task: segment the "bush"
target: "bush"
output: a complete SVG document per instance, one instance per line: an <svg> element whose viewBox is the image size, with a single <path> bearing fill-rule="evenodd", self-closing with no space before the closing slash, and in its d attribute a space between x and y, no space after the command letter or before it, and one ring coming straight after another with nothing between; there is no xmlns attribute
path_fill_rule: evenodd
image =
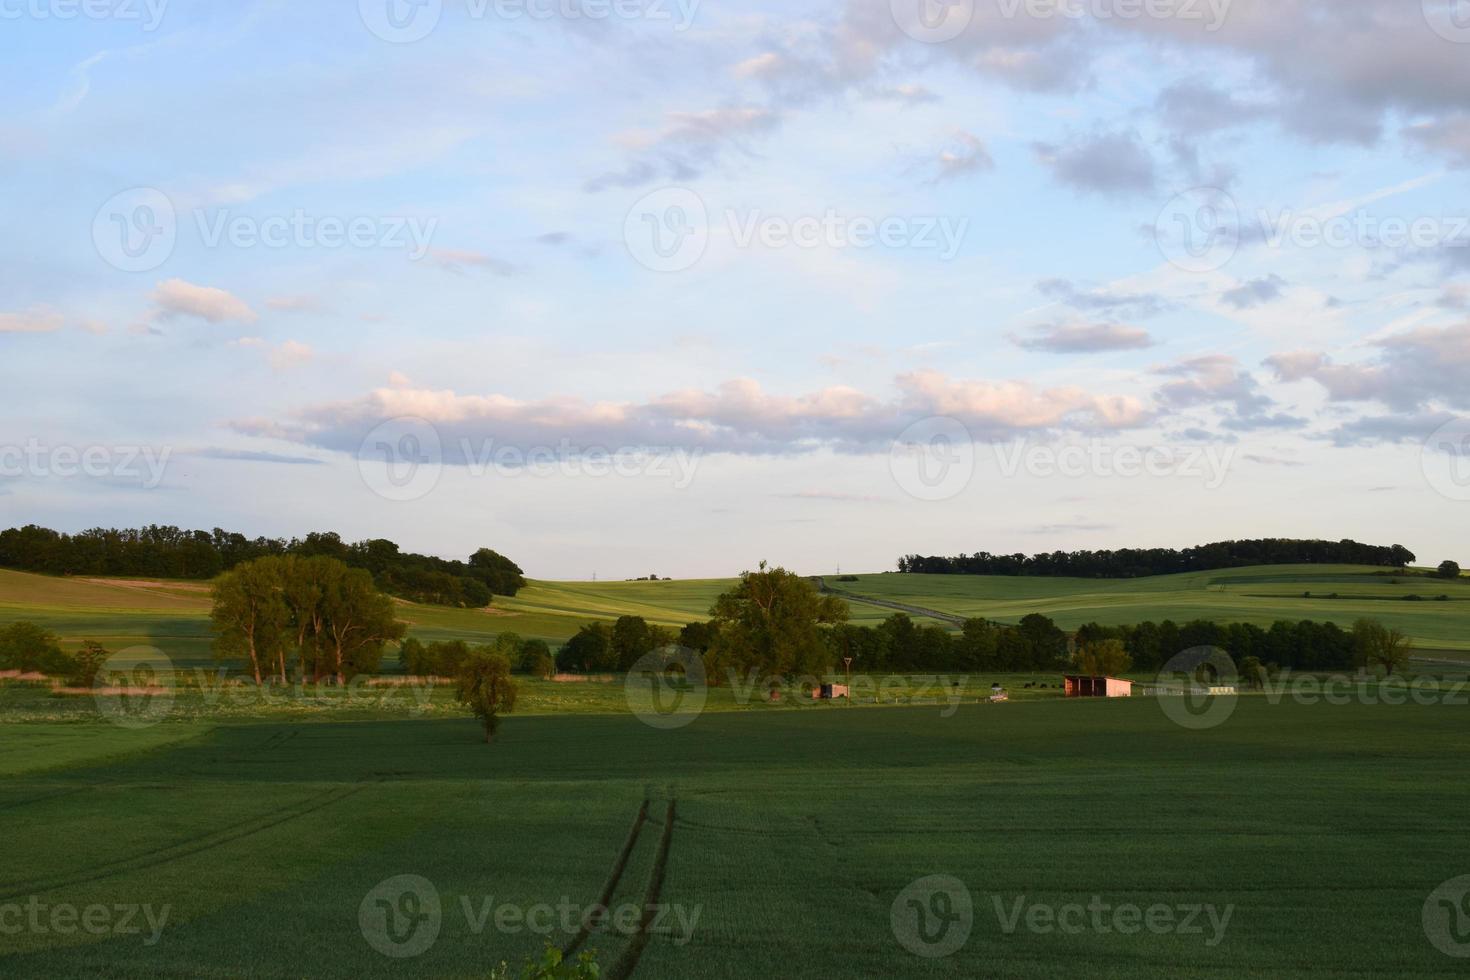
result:
<svg viewBox="0 0 1470 980"><path fill-rule="evenodd" d="M40 673L53 676L63 676L69 673L73 663L61 650L58 637L53 633L31 622L20 621L0 630L0 670L17 670L23 673Z"/></svg>

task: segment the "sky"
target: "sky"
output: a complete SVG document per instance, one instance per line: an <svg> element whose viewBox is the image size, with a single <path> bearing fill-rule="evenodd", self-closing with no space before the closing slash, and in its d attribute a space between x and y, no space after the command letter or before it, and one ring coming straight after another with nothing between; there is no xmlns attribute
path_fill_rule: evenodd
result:
<svg viewBox="0 0 1470 980"><path fill-rule="evenodd" d="M1470 0L322 0L0 0L0 211L0 522L66 529L163 523L285 537L325 529L452 558L491 546L542 579L728 576L767 560L804 572L892 570L899 555L1185 546L1230 538L1285 536L1406 544L1425 563L1470 558Z"/></svg>

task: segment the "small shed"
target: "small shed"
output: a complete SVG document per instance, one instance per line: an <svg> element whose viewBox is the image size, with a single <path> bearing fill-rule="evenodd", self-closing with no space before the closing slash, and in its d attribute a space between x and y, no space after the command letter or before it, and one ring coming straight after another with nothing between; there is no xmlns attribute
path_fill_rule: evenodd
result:
<svg viewBox="0 0 1470 980"><path fill-rule="evenodd" d="M846 685L828 684L823 684L819 687L813 688L811 696L815 700L835 700L841 698L849 698L849 689Z"/></svg>
<svg viewBox="0 0 1470 980"><path fill-rule="evenodd" d="M1132 697L1133 682L1119 678L1078 675L1065 675L1065 696L1069 698L1096 697L1113 698Z"/></svg>

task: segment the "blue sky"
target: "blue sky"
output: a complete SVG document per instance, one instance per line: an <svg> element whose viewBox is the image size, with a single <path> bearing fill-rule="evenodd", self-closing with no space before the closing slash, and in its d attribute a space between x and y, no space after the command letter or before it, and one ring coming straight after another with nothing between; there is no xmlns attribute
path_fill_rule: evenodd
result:
<svg viewBox="0 0 1470 980"><path fill-rule="evenodd" d="M329 3L3 0L0 204L12 233L0 241L0 520L68 528L160 522L287 535L326 527L454 557L495 546L541 577L731 574L764 558L807 571L888 569L900 554L1171 545L1268 534L1402 542L1426 560L1468 559L1470 393L1470 4L1463 1L1076 0L1062 14L1042 0L831 0L827 3L635 0L335 0Z"/></svg>

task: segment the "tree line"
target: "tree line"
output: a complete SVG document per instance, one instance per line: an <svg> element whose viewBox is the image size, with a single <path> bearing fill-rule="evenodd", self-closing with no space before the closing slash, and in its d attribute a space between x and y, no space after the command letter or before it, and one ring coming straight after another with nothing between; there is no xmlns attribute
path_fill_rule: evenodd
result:
<svg viewBox="0 0 1470 980"><path fill-rule="evenodd" d="M123 576L209 580L246 562L268 557L326 557L369 572L379 590L410 601L471 608L488 606L495 595L512 596L526 584L522 570L511 560L487 548L478 549L466 562L402 552L396 543L381 538L347 544L334 532L315 532L300 538L252 538L217 528L210 532L155 525L135 529L95 528L71 535L29 524L0 531L0 566L54 575Z"/></svg>
<svg viewBox="0 0 1470 980"><path fill-rule="evenodd" d="M1199 620L1179 624L1169 620L1108 627L1089 622L1070 635L1048 616L1032 613L1013 625L972 617L957 632L936 624L920 624L901 611L872 626L849 623L847 605L837 597L820 593L807 580L788 571L763 567L743 574L739 586L719 598L708 621L690 623L677 632L633 616L586 624L557 652L557 667L568 672L628 672L649 652L675 644L701 655L708 683L718 685L753 672L772 676L820 675L843 670L849 657L855 672L1027 673L1072 670L1096 674L1160 671L1177 653L1200 646L1225 649L1239 664L1304 672L1336 672L1374 665L1392 671L1406 667L1410 643L1402 633L1365 618L1348 631L1332 623L1282 620L1266 627Z"/></svg>
<svg viewBox="0 0 1470 980"><path fill-rule="evenodd" d="M1375 546L1348 540L1336 541L1285 539L1256 539L1220 542L1183 549L1134 549L1057 552L1032 555L996 555L984 552L946 557L909 555L898 560L899 573L1098 578L1129 578L1260 565L1323 564L1353 564L1404 568L1414 563L1416 556L1401 545Z"/></svg>

